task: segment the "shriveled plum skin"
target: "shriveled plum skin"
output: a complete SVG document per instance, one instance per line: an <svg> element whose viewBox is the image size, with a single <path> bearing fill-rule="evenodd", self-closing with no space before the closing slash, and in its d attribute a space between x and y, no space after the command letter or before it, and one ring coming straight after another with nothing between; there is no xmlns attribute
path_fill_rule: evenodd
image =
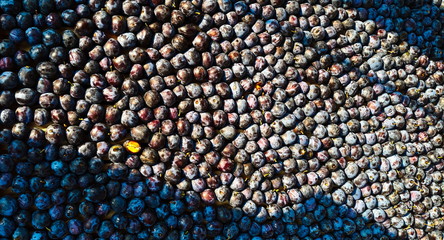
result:
<svg viewBox="0 0 444 240"><path fill-rule="evenodd" d="M0 6L0 187L0 238L9 239L346 239L441 239L444 226L442 193L444 80L444 3L439 0L372 0L312 0L308 1L284 0L233 1L229 0L151 0L2 0Z"/></svg>

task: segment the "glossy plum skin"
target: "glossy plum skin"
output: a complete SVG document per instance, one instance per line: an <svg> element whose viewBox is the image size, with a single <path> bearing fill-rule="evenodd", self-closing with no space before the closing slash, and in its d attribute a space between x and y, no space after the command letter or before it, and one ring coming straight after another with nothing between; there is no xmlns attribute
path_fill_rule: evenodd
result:
<svg viewBox="0 0 444 240"><path fill-rule="evenodd" d="M444 226L441 211L442 204L443 112L444 82L442 4L439 0L409 1L349 0L271 1L192 0L174 1L104 0L1 0L0 5L0 211L0 239L379 239L438 239Z"/></svg>

